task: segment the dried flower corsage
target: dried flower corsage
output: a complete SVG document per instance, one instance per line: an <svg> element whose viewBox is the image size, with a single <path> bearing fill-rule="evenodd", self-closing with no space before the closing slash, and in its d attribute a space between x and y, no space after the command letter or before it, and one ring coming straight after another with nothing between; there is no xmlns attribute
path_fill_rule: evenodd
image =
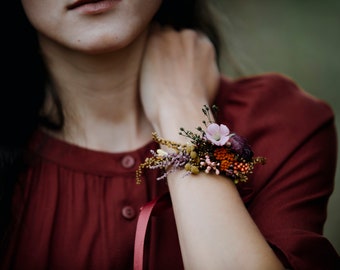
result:
<svg viewBox="0 0 340 270"><path fill-rule="evenodd" d="M248 175L252 173L256 164L265 164L266 159L263 157L254 157L252 149L248 144L245 139L235 133L231 133L227 125L214 123L211 118L210 111L216 113L218 109L214 104L211 109L206 104L202 110L208 121L203 121L205 128L197 127L197 133L180 128L179 134L191 140L186 144L181 144L161 138L155 133L153 133L153 140L160 144L166 146L174 151L168 152L159 148L157 151L151 150L152 157L146 158L144 162L138 168L136 174L137 184L141 183L142 170L145 168L152 169L161 169L165 172L156 180L164 179L171 173L182 168L186 171L185 175L190 174L197 174L201 172L210 173L227 176L233 180L236 185L240 181L246 182L248 179Z"/></svg>

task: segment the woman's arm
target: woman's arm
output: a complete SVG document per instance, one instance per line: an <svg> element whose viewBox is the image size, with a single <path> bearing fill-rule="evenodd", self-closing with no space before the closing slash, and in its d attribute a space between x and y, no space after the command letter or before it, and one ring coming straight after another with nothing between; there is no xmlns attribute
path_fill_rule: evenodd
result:
<svg viewBox="0 0 340 270"><path fill-rule="evenodd" d="M232 181L224 177L204 174L183 176L183 172L179 171L168 176L168 180L182 252L184 264L187 269L283 269L282 265L260 232L247 211ZM202 106L211 103L218 87L219 75L214 52L212 45L205 37L191 30L185 30L178 32L168 28L163 29L156 27L150 31L150 36L146 49L141 74L141 98L144 110L155 131L162 137L170 140L185 143L185 139L177 134L180 127L193 130L202 124Z"/></svg>

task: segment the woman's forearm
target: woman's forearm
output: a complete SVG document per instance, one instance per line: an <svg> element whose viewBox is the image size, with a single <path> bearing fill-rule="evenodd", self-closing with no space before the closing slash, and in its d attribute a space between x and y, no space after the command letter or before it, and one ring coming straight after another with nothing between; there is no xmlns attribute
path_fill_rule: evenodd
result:
<svg viewBox="0 0 340 270"><path fill-rule="evenodd" d="M283 269L282 265L260 232L247 211L241 199L233 182L225 177L204 174L183 176L183 172L179 171L168 176L168 180L175 216L183 258L186 269L277 269Z"/></svg>
<svg viewBox="0 0 340 270"><path fill-rule="evenodd" d="M175 217L184 264L187 269L268 269L272 270L284 268L261 233L248 212L232 180L226 177L202 172L196 175L186 174L184 169L168 174L168 183L173 204ZM202 126L202 115L198 104L192 104L193 100L185 107L183 106L181 111L173 112L173 118L168 117L160 119L155 126L161 137L177 141L183 144L189 140L178 134L179 127L188 127L194 131L193 127Z"/></svg>

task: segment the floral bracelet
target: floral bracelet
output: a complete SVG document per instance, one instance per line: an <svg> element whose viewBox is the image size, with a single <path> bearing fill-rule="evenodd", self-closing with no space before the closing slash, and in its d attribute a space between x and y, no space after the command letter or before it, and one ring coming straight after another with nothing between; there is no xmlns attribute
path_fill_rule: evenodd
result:
<svg viewBox="0 0 340 270"><path fill-rule="evenodd" d="M248 175L252 173L256 164L265 164L266 160L264 157L254 157L253 151L244 138L234 133L230 133L229 128L223 124L218 125L211 119L210 110L215 114L218 110L217 106L213 105L211 109L206 105L201 109L209 121L203 121L205 128L197 127L197 133L180 128L179 134L191 140L186 144L181 144L161 138L155 133L153 133L153 140L161 145L166 146L174 151L168 152L159 148L157 151L151 150L152 156L147 158L139 167L136 172L136 178L137 184L141 184L141 176L144 168L153 169L161 169L165 172L156 180L164 179L171 173L177 170L186 170L185 175L203 172L208 174L223 175L232 179L236 185L240 181L246 182L248 179Z"/></svg>

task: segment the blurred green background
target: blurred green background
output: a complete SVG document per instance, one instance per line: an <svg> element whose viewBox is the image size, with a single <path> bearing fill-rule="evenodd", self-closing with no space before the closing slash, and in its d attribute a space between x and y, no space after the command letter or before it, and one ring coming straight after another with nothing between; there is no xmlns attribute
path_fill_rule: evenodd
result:
<svg viewBox="0 0 340 270"><path fill-rule="evenodd" d="M339 143L340 141L340 59L339 55L340 43L340 1L332 0L319 1L309 0L284 0L279 1L259 0L255 1L247 0L235 0L229 1L211 0L223 15L221 23L229 51L236 63L245 75L249 75L273 71L282 73L292 78L301 87L306 91L330 104L335 113ZM340 157L339 159L334 192L330 200L328 210L328 218L324 229L325 234L340 254ZM230 59L225 61L224 72L231 76L237 76L233 69L229 68Z"/></svg>

